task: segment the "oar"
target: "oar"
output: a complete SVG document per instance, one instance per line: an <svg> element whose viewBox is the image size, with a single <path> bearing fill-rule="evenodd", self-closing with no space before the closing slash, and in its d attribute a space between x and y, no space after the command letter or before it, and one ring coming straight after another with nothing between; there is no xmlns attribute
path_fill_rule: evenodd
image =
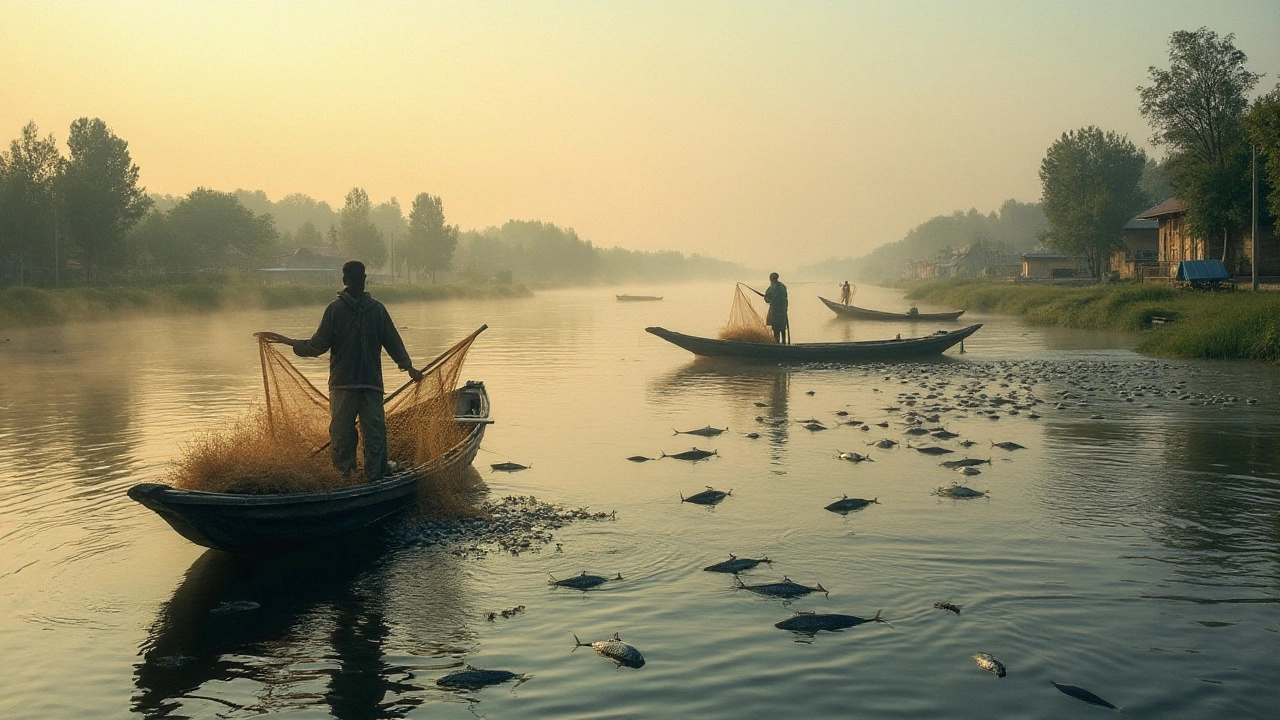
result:
<svg viewBox="0 0 1280 720"><path fill-rule="evenodd" d="M474 339L487 328L487 324L483 324L475 331L424 366L420 372L424 376L457 353L460 348ZM412 385L418 382L418 380L411 379L384 399L384 406ZM313 457L329 447L332 441L327 441L309 455Z"/></svg>

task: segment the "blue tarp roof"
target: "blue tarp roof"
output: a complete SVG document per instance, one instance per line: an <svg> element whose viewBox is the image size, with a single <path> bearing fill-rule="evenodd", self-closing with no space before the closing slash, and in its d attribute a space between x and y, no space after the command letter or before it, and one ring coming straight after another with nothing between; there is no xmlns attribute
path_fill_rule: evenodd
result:
<svg viewBox="0 0 1280 720"><path fill-rule="evenodd" d="M1218 259L1209 259L1205 260L1192 260L1179 262L1176 279L1188 281L1199 281L1226 280L1230 277L1222 261Z"/></svg>

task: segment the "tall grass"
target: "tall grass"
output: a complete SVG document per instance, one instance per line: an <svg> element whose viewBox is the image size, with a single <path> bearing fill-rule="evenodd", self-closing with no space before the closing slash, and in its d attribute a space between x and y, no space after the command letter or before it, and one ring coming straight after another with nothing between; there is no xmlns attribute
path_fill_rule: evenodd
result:
<svg viewBox="0 0 1280 720"><path fill-rule="evenodd" d="M1030 324L1087 329L1144 332L1136 349L1146 354L1165 357L1247 359L1280 362L1280 295L1272 293L1206 293L1153 284L1098 285L1082 287L1012 285L959 279L920 285L909 292L907 297L974 311L1020 316ZM1168 318L1169 324L1152 326L1152 317Z"/></svg>

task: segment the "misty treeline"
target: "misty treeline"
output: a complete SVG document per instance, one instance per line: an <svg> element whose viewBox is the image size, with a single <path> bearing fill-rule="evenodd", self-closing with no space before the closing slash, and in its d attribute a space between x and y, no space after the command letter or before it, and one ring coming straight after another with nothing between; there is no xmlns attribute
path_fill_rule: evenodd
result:
<svg viewBox="0 0 1280 720"><path fill-rule="evenodd" d="M82 118L71 124L65 157L52 133L42 137L33 121L0 154L0 285L55 285L119 282L179 281L195 277L223 277L228 270L254 271L260 268L338 266L344 259L360 259L376 273L404 282L435 282L442 272L466 282L541 282L567 284L637 280L645 281L735 277L743 272L741 266L702 256L597 247L570 229L546 222L511 220L501 226L464 232L447 223L442 198L420 192L406 210L395 197L375 204L364 189L353 186L339 209L300 193L272 201L262 190L225 192L199 187L183 196L146 194L125 141L114 134L101 119Z"/></svg>

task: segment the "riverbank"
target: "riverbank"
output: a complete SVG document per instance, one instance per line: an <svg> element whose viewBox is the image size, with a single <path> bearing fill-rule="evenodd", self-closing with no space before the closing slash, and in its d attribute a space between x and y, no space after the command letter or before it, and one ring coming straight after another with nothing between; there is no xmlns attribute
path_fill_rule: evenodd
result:
<svg viewBox="0 0 1280 720"><path fill-rule="evenodd" d="M262 285L242 283L202 283L142 286L81 287L57 289L18 287L0 288L0 330L49 326L72 322L86 322L169 313L201 313L235 309L276 309L310 305L323 306L335 297L335 288L323 285ZM521 284L501 285L382 285L369 288L375 297L386 303L464 298L482 299L526 297L533 294Z"/></svg>
<svg viewBox="0 0 1280 720"><path fill-rule="evenodd" d="M906 294L909 299L978 312L1006 314L1020 317L1030 324L1085 329L1134 331L1143 333L1135 350L1147 355L1163 357L1280 361L1280 293L1243 291L1215 293L1194 291L1154 284L1108 284L1083 287L1033 286L958 279L912 286Z"/></svg>

